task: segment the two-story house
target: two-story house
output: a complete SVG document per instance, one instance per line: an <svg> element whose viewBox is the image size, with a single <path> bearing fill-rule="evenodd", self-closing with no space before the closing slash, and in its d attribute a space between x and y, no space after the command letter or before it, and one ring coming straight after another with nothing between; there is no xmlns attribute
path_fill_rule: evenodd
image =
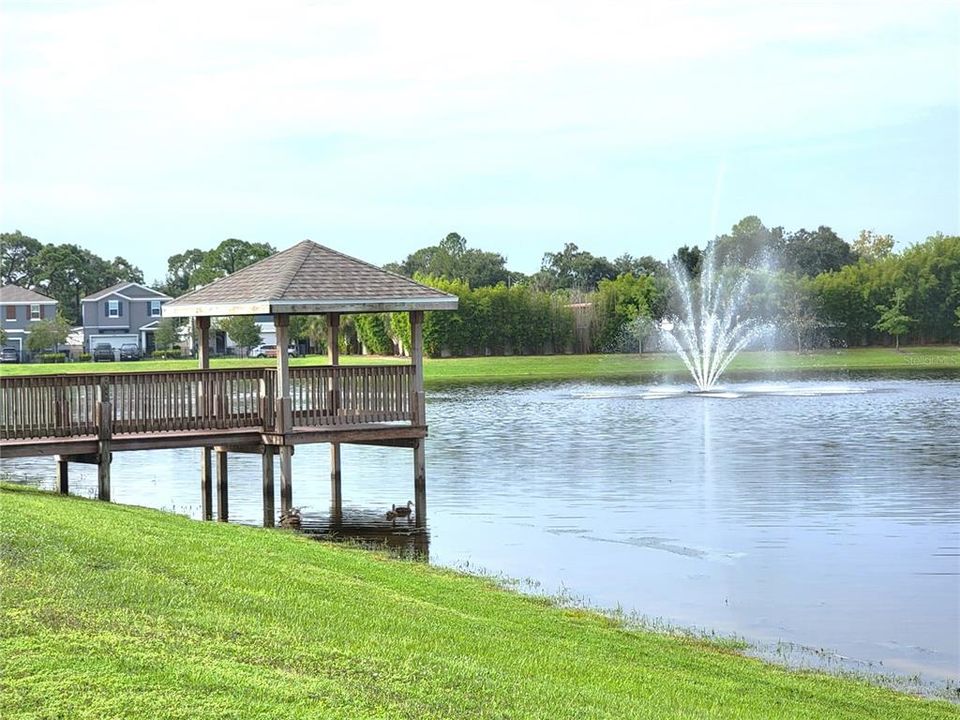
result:
<svg viewBox="0 0 960 720"><path fill-rule="evenodd" d="M26 339L34 322L55 317L57 310L57 301L34 291L14 285L5 285L0 288L0 321L6 336L5 347L15 348L23 355L26 348Z"/></svg>
<svg viewBox="0 0 960 720"><path fill-rule="evenodd" d="M98 344L108 343L118 350L123 344L136 343L146 355L155 349L154 334L161 318L161 308L171 297L138 283L123 282L83 298L81 302L83 326L87 351L91 352Z"/></svg>

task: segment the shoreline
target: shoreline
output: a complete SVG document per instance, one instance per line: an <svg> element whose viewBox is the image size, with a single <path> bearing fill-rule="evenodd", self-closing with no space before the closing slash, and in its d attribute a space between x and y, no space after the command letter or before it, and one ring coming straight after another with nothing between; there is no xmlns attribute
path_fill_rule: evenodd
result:
<svg viewBox="0 0 960 720"><path fill-rule="evenodd" d="M614 379L624 379L676 374L686 379L688 372L678 357L671 353L645 353L643 354L496 356L450 358L427 358L424 363L424 380L429 387L452 383ZM813 351L801 354L791 351L746 351L737 356L725 373L726 377L744 373L767 374L819 371L960 371L960 345L904 347L899 352L891 348L866 348ZM12 364L0 366L0 377L35 375L87 373L99 374L196 369L196 360L136 361L137 362L38 364ZM274 364L268 360L225 358L213 358L211 369L268 367ZM345 356L340 357L343 365L402 364L409 360L392 356ZM291 367L326 365L325 355L291 359Z"/></svg>
<svg viewBox="0 0 960 720"><path fill-rule="evenodd" d="M10 717L58 710L77 717L119 716L134 706L139 714L158 716L186 707L196 716L240 712L248 716L297 717L324 711L358 715L396 712L440 716L574 717L583 715L619 717L956 717L956 706L879 688L868 679L789 669L745 656L730 641L633 629L622 619L505 589L487 578L308 539L288 532L197 521L156 510L111 504L3 485L6 614L5 678L8 689L0 703Z"/></svg>

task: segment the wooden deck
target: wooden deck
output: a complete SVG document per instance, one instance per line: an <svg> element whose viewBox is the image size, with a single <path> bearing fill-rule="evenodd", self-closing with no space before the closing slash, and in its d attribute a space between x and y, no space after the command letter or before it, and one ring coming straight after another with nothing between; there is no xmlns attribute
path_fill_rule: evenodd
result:
<svg viewBox="0 0 960 720"><path fill-rule="evenodd" d="M290 367L287 394L279 393L278 370L271 368L32 376L0 377L0 455L5 458L56 457L60 490L66 492L68 461L99 464L99 498L110 499L110 461L114 452L197 447L205 449L200 463L203 517L213 517L211 452L217 455L217 517L227 519L226 456L228 452L258 453L264 456L264 524L273 524L273 456L278 452L281 458L281 507L287 512L292 505L290 461L294 446L310 443L330 443L332 451L332 497L339 508L340 489L339 448L341 444L371 444L415 449L415 466L422 468L422 446L427 434L422 386L415 365ZM425 515L425 501L420 481L416 491Z"/></svg>
<svg viewBox="0 0 960 720"><path fill-rule="evenodd" d="M200 370L132 373L0 377L0 450L13 452L15 447L41 447L67 438L102 437L106 431L116 443L126 436L151 437L175 434L184 438L244 429L267 436L284 433L276 387L276 370L268 368L237 370ZM422 401L413 390L411 365L327 367L323 366L290 368L290 383L288 432L355 428L388 423L417 424Z"/></svg>

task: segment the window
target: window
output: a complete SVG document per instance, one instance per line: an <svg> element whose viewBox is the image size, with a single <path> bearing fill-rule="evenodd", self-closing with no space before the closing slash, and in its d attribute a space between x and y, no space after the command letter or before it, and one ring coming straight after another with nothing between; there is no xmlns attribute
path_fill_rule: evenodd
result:
<svg viewBox="0 0 960 720"><path fill-rule="evenodd" d="M30 304L30 320L40 320L42 317L41 312L41 308L40 304Z"/></svg>
<svg viewBox="0 0 960 720"><path fill-rule="evenodd" d="M5 316L6 320L11 321L15 321L17 318L17 307L14 305L7 305L5 309Z"/></svg>
<svg viewBox="0 0 960 720"><path fill-rule="evenodd" d="M159 317L161 314L161 300L150 300L150 317Z"/></svg>
<svg viewBox="0 0 960 720"><path fill-rule="evenodd" d="M118 300L111 300L107 302L108 308L108 317L119 317L120 313Z"/></svg>

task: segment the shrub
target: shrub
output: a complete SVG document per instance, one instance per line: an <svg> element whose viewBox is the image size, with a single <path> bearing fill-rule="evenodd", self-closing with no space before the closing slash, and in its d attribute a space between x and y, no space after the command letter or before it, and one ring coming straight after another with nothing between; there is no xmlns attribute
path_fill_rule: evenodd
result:
<svg viewBox="0 0 960 720"><path fill-rule="evenodd" d="M92 356L90 353L82 352L78 356L78 361L83 362L88 362L92 361Z"/></svg>
<svg viewBox="0 0 960 720"><path fill-rule="evenodd" d="M47 353L42 353L38 355L39 361L42 363L63 363L67 360L63 353L49 352Z"/></svg>
<svg viewBox="0 0 960 720"><path fill-rule="evenodd" d="M393 355L393 344L389 332L389 316L384 314L365 314L356 316L355 322L359 339L370 353L378 355Z"/></svg>
<svg viewBox="0 0 960 720"><path fill-rule="evenodd" d="M182 350L178 347L175 347L167 349L154 350L151 355L155 359L178 359L182 357Z"/></svg>

